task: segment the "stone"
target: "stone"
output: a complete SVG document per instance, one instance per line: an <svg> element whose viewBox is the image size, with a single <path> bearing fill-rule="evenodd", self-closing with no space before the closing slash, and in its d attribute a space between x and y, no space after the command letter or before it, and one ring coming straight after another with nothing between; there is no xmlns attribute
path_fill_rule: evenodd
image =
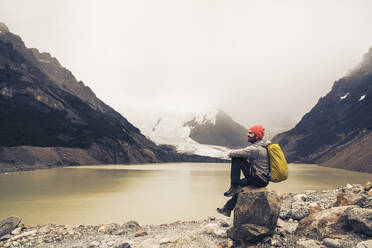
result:
<svg viewBox="0 0 372 248"><path fill-rule="evenodd" d="M136 235L133 236L137 237L140 237L148 235L149 234L145 231L140 231L134 234Z"/></svg>
<svg viewBox="0 0 372 248"><path fill-rule="evenodd" d="M104 225L103 225L98 228L98 232L105 233L109 233L113 231L113 227L110 225L106 225L108 224Z"/></svg>
<svg viewBox="0 0 372 248"><path fill-rule="evenodd" d="M370 182L368 182L364 185L364 189L365 191L369 191L372 187L372 182L368 181Z"/></svg>
<svg viewBox="0 0 372 248"><path fill-rule="evenodd" d="M357 244L356 248L372 248L372 239L369 240L368 240L361 242L357 243Z"/></svg>
<svg viewBox="0 0 372 248"><path fill-rule="evenodd" d="M11 232L12 235L19 235L22 229L23 229L22 225L21 227L18 227Z"/></svg>
<svg viewBox="0 0 372 248"><path fill-rule="evenodd" d="M10 216L0 221L0 237L1 237L7 234L12 232L20 223L21 222L21 218L17 216Z"/></svg>
<svg viewBox="0 0 372 248"><path fill-rule="evenodd" d="M323 247L325 246L321 246L318 241L314 240L310 240L300 239L296 242L296 248L318 248Z"/></svg>
<svg viewBox="0 0 372 248"><path fill-rule="evenodd" d="M281 206L279 197L274 190L267 188L260 188L249 186L243 188L243 192L239 193L237 203L234 212L233 227L229 229L227 235L232 239L242 244L258 241L274 233L277 223Z"/></svg>
<svg viewBox="0 0 372 248"><path fill-rule="evenodd" d="M160 243L160 245L168 244L173 242L174 241L169 238L162 238L159 243Z"/></svg>
<svg viewBox="0 0 372 248"><path fill-rule="evenodd" d="M368 236L372 236L372 209L356 208L352 208L348 213L347 218L349 223L352 227L355 232L357 232L365 234Z"/></svg>
<svg viewBox="0 0 372 248"><path fill-rule="evenodd" d="M307 195L305 194L298 194L296 195L292 198L296 201L306 201L307 197Z"/></svg>
<svg viewBox="0 0 372 248"><path fill-rule="evenodd" d="M296 220L300 220L308 216L309 214L309 210L306 204L302 202L293 202L292 207L291 213L291 217Z"/></svg>
<svg viewBox="0 0 372 248"><path fill-rule="evenodd" d="M354 207L342 206L344 207L335 207L328 209L323 210L305 218L300 221L295 233L298 235L302 235L314 238L323 237L324 239L327 235L347 232L352 230L347 220L347 211Z"/></svg>
<svg viewBox="0 0 372 248"><path fill-rule="evenodd" d="M217 223L210 223L206 225L204 229L205 232L209 234L211 234L215 232L219 227Z"/></svg>
<svg viewBox="0 0 372 248"><path fill-rule="evenodd" d="M100 246L100 242L96 241L93 241L89 243L88 248L95 248Z"/></svg>
<svg viewBox="0 0 372 248"><path fill-rule="evenodd" d="M360 205L361 203L364 199L362 195L361 194L349 193L340 193L337 195L337 199L335 203L334 204L335 207L343 206L356 205Z"/></svg>
<svg viewBox="0 0 372 248"><path fill-rule="evenodd" d="M216 244L208 239L200 235L198 235L191 233L184 233L169 246L167 247L174 248L182 248L186 247L191 248L207 248L216 247Z"/></svg>
<svg viewBox="0 0 372 248"><path fill-rule="evenodd" d="M328 247L331 248L341 248L344 246L341 243L341 241L337 239L326 238L323 240L323 244Z"/></svg>
<svg viewBox="0 0 372 248"><path fill-rule="evenodd" d="M277 226L283 229L287 234L291 234L295 232L299 224L295 222L287 222L280 219L278 219Z"/></svg>
<svg viewBox="0 0 372 248"><path fill-rule="evenodd" d="M216 230L214 230L213 234L219 237L227 237L227 235L226 230L218 229Z"/></svg>
<svg viewBox="0 0 372 248"><path fill-rule="evenodd" d="M123 243L122 243L116 246L115 248L131 248L130 244L126 242L125 242Z"/></svg>

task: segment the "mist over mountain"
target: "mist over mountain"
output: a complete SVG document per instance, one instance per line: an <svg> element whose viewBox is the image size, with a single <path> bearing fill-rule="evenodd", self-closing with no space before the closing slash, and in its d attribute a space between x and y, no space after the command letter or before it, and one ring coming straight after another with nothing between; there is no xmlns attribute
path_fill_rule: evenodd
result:
<svg viewBox="0 0 372 248"><path fill-rule="evenodd" d="M0 127L0 170L16 170L37 168L60 165L119 163L142 163L147 162L208 160L209 158L193 157L177 154L168 147L159 147L142 135L140 131L117 112L96 97L92 90L82 82L78 82L71 72L61 66L57 59L46 53L41 53L36 49L28 49L20 37L10 32L4 23L0 23Z"/></svg>
<svg viewBox="0 0 372 248"><path fill-rule="evenodd" d="M317 104L301 120L294 128L288 131L277 135L273 140L281 145L287 155L288 161L293 162L318 163L328 166L358 171L372 172L372 126L372 48L364 55L362 62L346 76L335 82L330 92L325 96L320 98Z"/></svg>

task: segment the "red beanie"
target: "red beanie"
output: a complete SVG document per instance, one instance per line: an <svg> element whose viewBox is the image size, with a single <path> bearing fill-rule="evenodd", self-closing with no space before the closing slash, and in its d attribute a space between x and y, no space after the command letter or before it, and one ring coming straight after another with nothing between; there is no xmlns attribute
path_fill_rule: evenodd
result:
<svg viewBox="0 0 372 248"><path fill-rule="evenodd" d="M249 129L261 140L262 140L264 136L264 133L265 129L260 125L256 125L254 126L253 126Z"/></svg>

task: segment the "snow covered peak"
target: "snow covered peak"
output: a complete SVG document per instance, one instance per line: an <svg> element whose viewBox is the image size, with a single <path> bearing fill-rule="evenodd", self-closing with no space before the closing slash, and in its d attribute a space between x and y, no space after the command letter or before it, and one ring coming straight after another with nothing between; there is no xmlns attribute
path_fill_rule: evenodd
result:
<svg viewBox="0 0 372 248"><path fill-rule="evenodd" d="M361 96L359 100L360 101L364 100L366 96L365 94Z"/></svg>
<svg viewBox="0 0 372 248"><path fill-rule="evenodd" d="M216 110L210 110L198 113L194 118L194 121L198 124L203 124L210 123L214 125L215 125L216 121L216 117L219 110L215 109Z"/></svg>

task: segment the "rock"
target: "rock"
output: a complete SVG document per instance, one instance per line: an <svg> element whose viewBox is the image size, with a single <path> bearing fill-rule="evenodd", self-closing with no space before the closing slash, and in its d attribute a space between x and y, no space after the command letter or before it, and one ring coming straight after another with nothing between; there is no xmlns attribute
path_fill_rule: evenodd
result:
<svg viewBox="0 0 372 248"><path fill-rule="evenodd" d="M93 241L89 243L88 248L94 248L99 247L100 243L97 241Z"/></svg>
<svg viewBox="0 0 372 248"><path fill-rule="evenodd" d="M323 247L325 246L321 246L318 241L314 240L309 240L299 239L296 243L296 248L318 248Z"/></svg>
<svg viewBox="0 0 372 248"><path fill-rule="evenodd" d="M126 242L125 242L123 243L122 243L115 247L116 248L131 248L130 244Z"/></svg>
<svg viewBox="0 0 372 248"><path fill-rule="evenodd" d="M41 227L38 231L40 234L44 234L50 231L51 226L49 225Z"/></svg>
<svg viewBox="0 0 372 248"><path fill-rule="evenodd" d="M372 187L372 182L368 181L370 182L368 182L364 185L364 189L365 191L369 191Z"/></svg>
<svg viewBox="0 0 372 248"><path fill-rule="evenodd" d="M323 240L323 244L328 247L331 248L341 248L343 247L340 240L336 239L326 238Z"/></svg>
<svg viewBox="0 0 372 248"><path fill-rule="evenodd" d="M23 229L22 225L21 227L18 227L11 232L12 235L19 235L22 229Z"/></svg>
<svg viewBox="0 0 372 248"><path fill-rule="evenodd" d="M347 183L346 188L346 189L351 190L353 187L351 184Z"/></svg>
<svg viewBox="0 0 372 248"><path fill-rule="evenodd" d="M328 209L323 210L307 217L303 219L299 222L299 225L296 230L296 234L311 237L313 238L324 237L329 234L339 233L343 233L351 230L351 226L348 224L346 212L354 207L342 206L344 207L335 207Z"/></svg>
<svg viewBox="0 0 372 248"><path fill-rule="evenodd" d="M286 233L291 234L295 232L298 226L298 223L292 222L287 222L280 219L278 219L277 226L283 229Z"/></svg>
<svg viewBox="0 0 372 248"><path fill-rule="evenodd" d="M218 229L213 232L213 234L217 235L215 236L223 237L227 237L227 235L226 230Z"/></svg>
<svg viewBox="0 0 372 248"><path fill-rule="evenodd" d="M173 248L185 248L183 247L192 248L209 248L216 247L216 244L208 239L200 235L196 235L191 233L187 233L182 235L177 239L177 240L168 247Z"/></svg>
<svg viewBox="0 0 372 248"><path fill-rule="evenodd" d="M208 223L204 229L205 232L209 234L211 234L215 232L219 227L217 223L210 223L209 225Z"/></svg>
<svg viewBox="0 0 372 248"><path fill-rule="evenodd" d="M335 207L343 206L356 205L360 205L363 200L363 196L361 194L349 193L340 193L337 195L337 199L335 203L334 204Z"/></svg>
<svg viewBox="0 0 372 248"><path fill-rule="evenodd" d="M10 216L0 221L0 237L1 237L7 234L12 232L20 223L21 222L21 218L17 216Z"/></svg>
<svg viewBox="0 0 372 248"><path fill-rule="evenodd" d="M140 237L148 235L149 234L145 231L140 231L134 234L136 235L133 236L137 237Z"/></svg>
<svg viewBox="0 0 372 248"><path fill-rule="evenodd" d="M361 242L358 243L356 247L357 248L372 248L372 239L369 240Z"/></svg>
<svg viewBox="0 0 372 248"><path fill-rule="evenodd" d="M347 218L349 223L352 227L355 232L357 232L365 234L369 236L372 236L372 209L356 208L352 208L348 213Z"/></svg>
<svg viewBox="0 0 372 248"><path fill-rule="evenodd" d="M298 194L293 197L295 201L306 201L307 197L307 195L305 194Z"/></svg>
<svg viewBox="0 0 372 248"><path fill-rule="evenodd" d="M309 214L309 210L307 206L302 202L295 202L292 204L291 217L296 220L300 220L308 216Z"/></svg>
<svg viewBox="0 0 372 248"><path fill-rule="evenodd" d="M372 196L372 190L371 188L368 192L368 196Z"/></svg>
<svg viewBox="0 0 372 248"><path fill-rule="evenodd" d="M234 244L232 240L228 240L227 247L229 248L233 247Z"/></svg>
<svg viewBox="0 0 372 248"><path fill-rule="evenodd" d="M233 228L229 229L227 235L234 240L241 243L245 243L258 241L274 233L279 215L280 209L280 201L276 192L271 189L265 188L259 188L248 186L243 188L243 192L239 193L237 203L234 212Z"/></svg>
<svg viewBox="0 0 372 248"><path fill-rule="evenodd" d="M161 239L159 243L160 243L160 245L168 244L174 242L174 241L169 238L164 238L162 239Z"/></svg>
<svg viewBox="0 0 372 248"><path fill-rule="evenodd" d="M110 225L103 225L98 228L98 232L105 233L109 233L113 231L113 227Z"/></svg>

